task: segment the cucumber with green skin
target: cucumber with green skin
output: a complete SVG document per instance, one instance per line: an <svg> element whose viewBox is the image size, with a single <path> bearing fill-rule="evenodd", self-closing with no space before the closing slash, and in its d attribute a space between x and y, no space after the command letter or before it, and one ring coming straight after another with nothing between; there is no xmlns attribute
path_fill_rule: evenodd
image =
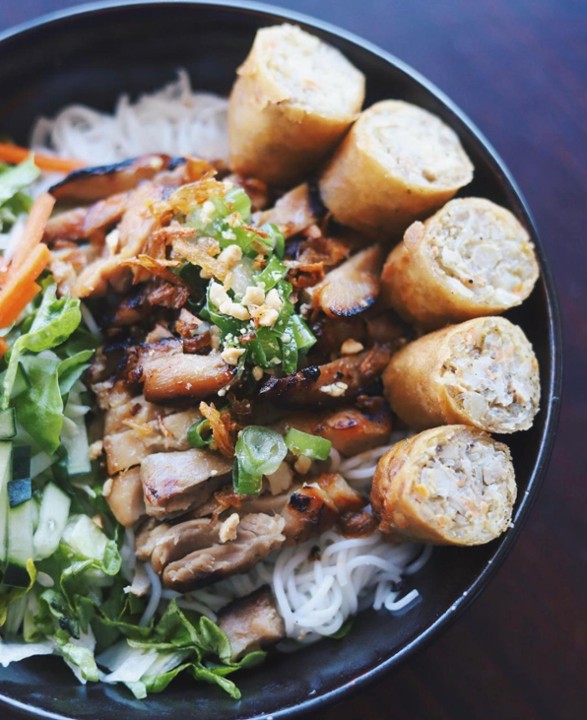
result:
<svg viewBox="0 0 587 720"><path fill-rule="evenodd" d="M0 440L7 440L13 438L16 434L16 421L14 409L10 407L0 412Z"/></svg>
<svg viewBox="0 0 587 720"><path fill-rule="evenodd" d="M12 466L12 442L6 441L0 441L0 567L7 558L7 543L8 511L9 507L8 498L8 483L11 478Z"/></svg>
<svg viewBox="0 0 587 720"><path fill-rule="evenodd" d="M71 500L69 496L54 483L50 482L44 488L40 509L37 528L33 538L34 560L41 560L48 557L54 553L58 546L68 521Z"/></svg>

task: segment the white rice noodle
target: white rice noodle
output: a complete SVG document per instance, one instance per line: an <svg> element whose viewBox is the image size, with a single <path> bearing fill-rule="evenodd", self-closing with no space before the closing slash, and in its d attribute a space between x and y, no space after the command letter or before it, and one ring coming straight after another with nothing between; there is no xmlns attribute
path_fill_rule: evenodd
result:
<svg viewBox="0 0 587 720"><path fill-rule="evenodd" d="M161 600L162 590L161 581L159 577L155 572L149 562L144 567L151 585L149 600L139 622L139 626L145 626L149 624L159 606Z"/></svg>
<svg viewBox="0 0 587 720"><path fill-rule="evenodd" d="M121 561L121 574L131 583L134 581L135 569L137 565L135 551L135 537L134 532L131 528L127 528L125 532L125 536L120 549Z"/></svg>
<svg viewBox="0 0 587 720"><path fill-rule="evenodd" d="M127 95L122 95L118 101L113 116L82 105L69 105L53 119L41 117L34 126L31 137L31 146L35 149L81 160L96 165L118 162L127 158L147 153L159 152L175 155L189 154L212 160L226 160L228 156L226 114L227 100L211 94L193 92L187 72L182 69L177 71L178 78L160 90L140 97L133 103Z"/></svg>
<svg viewBox="0 0 587 720"><path fill-rule="evenodd" d="M348 539L333 531L327 531L317 538L283 549L277 557L273 572L272 585L280 613L284 619L287 636L303 643L313 642L320 637L335 634L348 618L369 603L376 609L384 607L393 612L402 609L418 596L415 590L399 601L400 593L394 589L400 581L406 567L419 552L419 546L411 543L394 544L386 541L378 531L368 537Z"/></svg>

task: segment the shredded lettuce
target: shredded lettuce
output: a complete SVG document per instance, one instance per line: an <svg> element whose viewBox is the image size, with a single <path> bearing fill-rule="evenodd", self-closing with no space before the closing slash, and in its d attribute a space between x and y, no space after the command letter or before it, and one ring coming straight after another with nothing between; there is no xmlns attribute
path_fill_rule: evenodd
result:
<svg viewBox="0 0 587 720"><path fill-rule="evenodd" d="M16 411L18 422L34 440L39 449L51 455L56 452L60 445L65 401L68 393L87 367L96 345L96 339L79 327L82 319L79 300L65 297L57 298L55 284L50 284L44 291L40 305L22 320L19 326L11 331L11 336L16 336L10 350L1 388L0 409L6 409L11 403ZM22 378L22 386L16 394L15 389L19 374Z"/></svg>
<svg viewBox="0 0 587 720"><path fill-rule="evenodd" d="M19 215L28 211L32 203L30 196L23 191L38 178L40 171L34 163L32 154L23 162L15 166L0 164L0 231L8 231Z"/></svg>
<svg viewBox="0 0 587 720"><path fill-rule="evenodd" d="M104 678L106 682L123 681L138 699L150 692L161 692L179 673L188 672L196 679L217 685L235 699L241 698L240 691L226 676L240 669L252 667L262 662L266 654L261 651L251 652L238 662L230 662L231 648L227 637L219 627L206 617L179 608L173 599L148 636L141 639L130 638L107 651L97 660L112 671Z"/></svg>

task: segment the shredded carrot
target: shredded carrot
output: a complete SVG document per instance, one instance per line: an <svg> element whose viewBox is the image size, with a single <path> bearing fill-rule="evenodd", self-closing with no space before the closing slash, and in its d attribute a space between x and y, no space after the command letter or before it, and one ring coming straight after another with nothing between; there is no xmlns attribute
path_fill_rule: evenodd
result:
<svg viewBox="0 0 587 720"><path fill-rule="evenodd" d="M51 172L58 172L67 173L87 166L87 163L76 159L54 157L34 152L34 161L39 169ZM22 162L31 154L32 150L9 143L0 143L0 161L15 164Z"/></svg>
<svg viewBox="0 0 587 720"><path fill-rule="evenodd" d="M55 203L55 198L48 193L44 193L36 198L29 212L21 238L12 257L10 265L10 272L16 271L27 259L33 250L42 240L45 228Z"/></svg>
<svg viewBox="0 0 587 720"><path fill-rule="evenodd" d="M8 351L9 347L8 343L7 343L3 337L0 337L0 358L4 356L4 354Z"/></svg>
<svg viewBox="0 0 587 720"><path fill-rule="evenodd" d="M11 265L6 283L0 292L0 327L7 327L16 320L22 311L41 289L39 285L35 282L49 261L51 254L46 244L39 243L34 247L29 256L25 258L19 267L14 271Z"/></svg>

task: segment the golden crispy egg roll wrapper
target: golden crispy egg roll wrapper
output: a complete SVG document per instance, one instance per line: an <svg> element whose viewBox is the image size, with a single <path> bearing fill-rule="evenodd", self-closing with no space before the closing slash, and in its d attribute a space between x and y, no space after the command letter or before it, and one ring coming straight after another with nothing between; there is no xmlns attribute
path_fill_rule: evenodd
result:
<svg viewBox="0 0 587 720"><path fill-rule="evenodd" d="M337 50L295 26L285 24L259 30L248 57L238 71L238 76L229 100L228 121L230 165L235 172L260 179L272 185L289 186L309 175L334 148L356 117L362 106L365 90L365 77Z"/></svg>
<svg viewBox="0 0 587 720"><path fill-rule="evenodd" d="M439 207L454 196L458 189L469 183L473 176L473 166L461 145L455 132L434 115L423 109L400 100L386 100L375 104L362 113L327 165L320 179L320 191L324 203L338 221L377 239L399 239L409 224Z"/></svg>
<svg viewBox="0 0 587 720"><path fill-rule="evenodd" d="M448 425L427 430L396 444L379 460L372 485L371 501L383 532L435 544L476 545L490 542L506 530L510 523L517 491L514 471L508 447L481 430L465 425Z"/></svg>
<svg viewBox="0 0 587 720"><path fill-rule="evenodd" d="M473 425L489 432L510 433L530 428L539 407L540 390L538 364L530 343L521 329L501 316L474 319L430 333L407 345L393 356L383 375L385 394L392 408L400 418L412 428L419 429L444 424L463 423Z"/></svg>
<svg viewBox="0 0 587 720"><path fill-rule="evenodd" d="M530 294L538 277L539 271L533 245L526 230L508 210L485 199L471 197L450 201L423 223L417 221L407 229L403 241L390 252L384 267L381 280L381 293L385 302L396 310L401 317L425 329L434 329L451 322L456 322L480 316L498 314L523 302Z"/></svg>

